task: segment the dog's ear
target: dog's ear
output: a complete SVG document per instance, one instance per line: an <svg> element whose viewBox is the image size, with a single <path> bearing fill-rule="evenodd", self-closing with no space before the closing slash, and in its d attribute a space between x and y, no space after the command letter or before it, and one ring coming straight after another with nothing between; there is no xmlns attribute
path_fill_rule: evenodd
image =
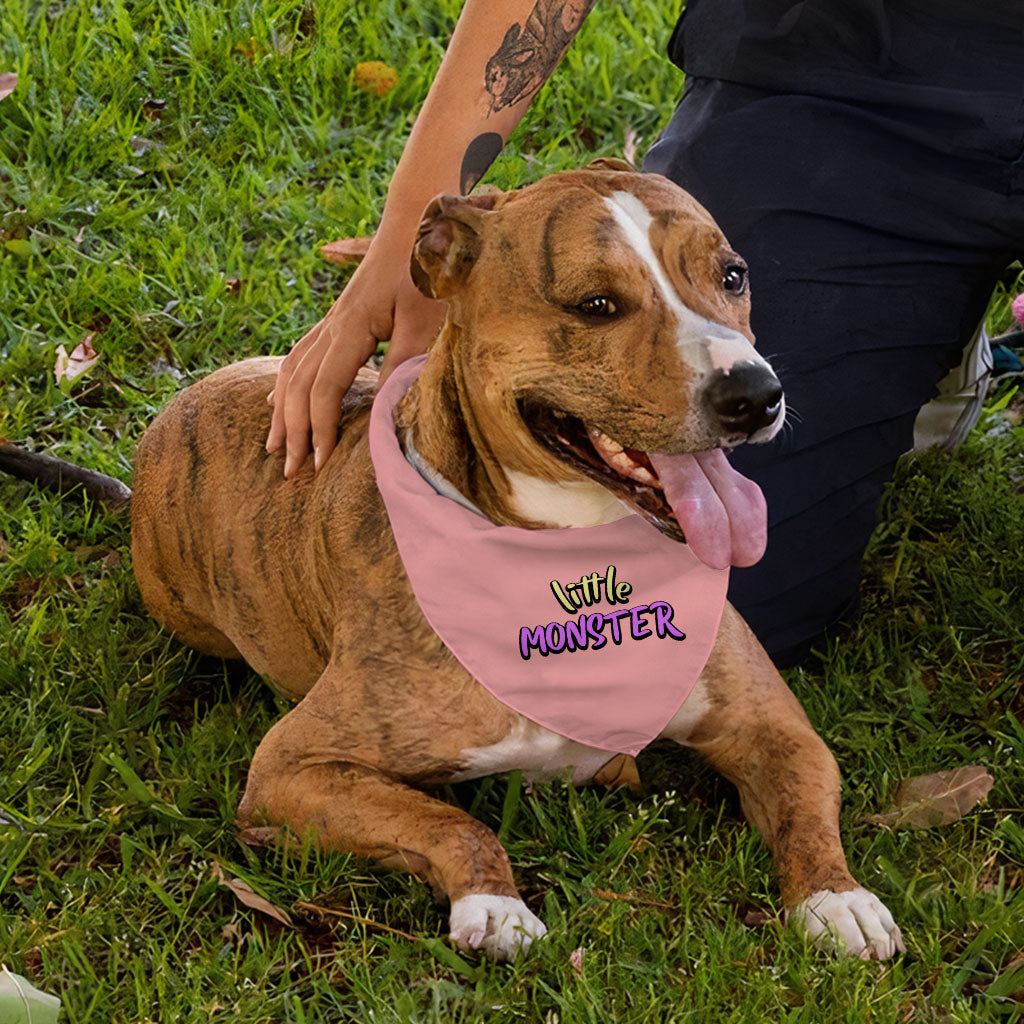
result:
<svg viewBox="0 0 1024 1024"><path fill-rule="evenodd" d="M504 196L502 192L490 192L467 197L450 195L441 195L432 200L425 210L420 224L418 238L413 250L410 271L414 284L428 297L442 299L451 296L463 283L479 254L482 243L481 236L485 222Z"/></svg>
<svg viewBox="0 0 1024 1024"><path fill-rule="evenodd" d="M625 160L609 157L602 157L593 161L584 168L586 170L627 172L637 173L637 169L632 164Z"/></svg>

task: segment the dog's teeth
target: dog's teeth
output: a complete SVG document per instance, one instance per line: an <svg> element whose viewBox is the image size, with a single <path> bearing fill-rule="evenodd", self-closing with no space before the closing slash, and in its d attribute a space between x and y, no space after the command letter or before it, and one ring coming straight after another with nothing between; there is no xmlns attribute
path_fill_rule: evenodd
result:
<svg viewBox="0 0 1024 1024"><path fill-rule="evenodd" d="M610 456L616 455L624 451L623 447L607 435L595 428L589 428L588 432L592 442L599 451L599 452L606 453Z"/></svg>
<svg viewBox="0 0 1024 1024"><path fill-rule="evenodd" d="M603 460L618 474L648 485L657 485L657 478L643 466L635 462L625 451L624 447L602 432L594 428L587 428L592 443Z"/></svg>

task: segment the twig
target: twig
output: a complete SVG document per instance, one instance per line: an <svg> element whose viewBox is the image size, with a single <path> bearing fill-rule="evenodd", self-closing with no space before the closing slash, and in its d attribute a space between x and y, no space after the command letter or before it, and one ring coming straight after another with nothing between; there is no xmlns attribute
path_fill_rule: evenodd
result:
<svg viewBox="0 0 1024 1024"><path fill-rule="evenodd" d="M604 889L592 889L589 894L605 900L626 902L675 912L679 910L678 906L645 898L635 894L623 894Z"/></svg>
<svg viewBox="0 0 1024 1024"><path fill-rule="evenodd" d="M319 906L308 902L300 901L293 904L294 908L316 913L326 916L335 916L350 920L360 924L398 936L413 942L420 942L421 938L416 936L344 910Z"/></svg>
<svg viewBox="0 0 1024 1024"><path fill-rule="evenodd" d="M44 489L63 496L79 488L87 495L102 504L112 512L126 508L130 500L131 490L122 482L114 478L44 454L33 452L5 441L0 441L0 470L14 476L37 484Z"/></svg>

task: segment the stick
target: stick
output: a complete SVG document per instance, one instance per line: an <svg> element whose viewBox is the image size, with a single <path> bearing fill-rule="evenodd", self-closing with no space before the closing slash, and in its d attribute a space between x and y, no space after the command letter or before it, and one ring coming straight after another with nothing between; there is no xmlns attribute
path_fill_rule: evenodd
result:
<svg viewBox="0 0 1024 1024"><path fill-rule="evenodd" d="M292 905L296 908L326 916L335 916L351 920L369 927L390 933L413 942L421 941L418 937L367 918L356 915L348 911L320 906L309 902L300 901Z"/></svg>
<svg viewBox="0 0 1024 1024"><path fill-rule="evenodd" d="M0 470L18 478L35 483L43 489L63 496L80 489L88 496L104 505L109 511L118 511L127 507L131 496L131 489L117 479L53 457L33 452L5 441L0 441Z"/></svg>

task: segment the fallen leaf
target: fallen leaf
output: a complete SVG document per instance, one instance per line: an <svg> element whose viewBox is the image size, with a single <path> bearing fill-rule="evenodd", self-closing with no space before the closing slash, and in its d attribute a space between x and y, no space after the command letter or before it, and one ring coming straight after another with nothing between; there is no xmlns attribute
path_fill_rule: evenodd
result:
<svg viewBox="0 0 1024 1024"><path fill-rule="evenodd" d="M772 919L772 915L763 909L755 906L745 906L741 920L746 927L755 928L763 927Z"/></svg>
<svg viewBox="0 0 1024 1024"><path fill-rule="evenodd" d="M8 72L0 73L0 100L3 100L13 92L17 85L18 77L15 73Z"/></svg>
<svg viewBox="0 0 1024 1024"><path fill-rule="evenodd" d="M570 955L570 964L577 977L583 978L583 963L584 949L578 946Z"/></svg>
<svg viewBox="0 0 1024 1024"><path fill-rule="evenodd" d="M104 545L79 545L73 551L76 562L80 564L87 564L105 558L112 550Z"/></svg>
<svg viewBox="0 0 1024 1024"><path fill-rule="evenodd" d="M104 568L113 569L120 567L123 562L123 558L120 552L116 550L111 550L102 558L101 563Z"/></svg>
<svg viewBox="0 0 1024 1024"><path fill-rule="evenodd" d="M240 279L232 277L225 280L225 291L231 294L236 295L240 294L242 283Z"/></svg>
<svg viewBox="0 0 1024 1024"><path fill-rule="evenodd" d="M344 239L325 244L320 250L321 256L329 261L340 264L356 263L360 262L367 252L373 237L357 237Z"/></svg>
<svg viewBox="0 0 1024 1024"><path fill-rule="evenodd" d="M3 560L9 554L9 544L6 538L3 534L0 534L0 560Z"/></svg>
<svg viewBox="0 0 1024 1024"><path fill-rule="evenodd" d="M9 971L3 964L0 968L0 1020L7 1024L57 1024L61 1003L60 998L36 989L22 976Z"/></svg>
<svg viewBox="0 0 1024 1024"><path fill-rule="evenodd" d="M140 156L151 150L164 148L162 143L137 135L133 135L129 141L129 147L135 156Z"/></svg>
<svg viewBox="0 0 1024 1024"><path fill-rule="evenodd" d="M294 928L295 926L289 914L252 890L250 886L243 880L226 876L219 864L214 864L214 873L219 884L229 889L242 904L273 918L288 927Z"/></svg>
<svg viewBox="0 0 1024 1024"><path fill-rule="evenodd" d="M58 346L54 367L55 381L59 385L63 382L70 383L90 369L97 362L100 357L91 344L92 340L95 336L95 332L91 332L74 349L69 356L63 345Z"/></svg>
<svg viewBox="0 0 1024 1024"><path fill-rule="evenodd" d="M370 61L357 64L353 72L353 82L358 88L381 97L387 94L398 83L398 73L394 68L380 61Z"/></svg>
<svg viewBox="0 0 1024 1024"><path fill-rule="evenodd" d="M625 160L631 165L636 166L636 151L638 135L636 131L632 126L627 124L625 129L624 156Z"/></svg>
<svg viewBox="0 0 1024 1024"><path fill-rule="evenodd" d="M277 842L282 830L276 826L253 826L241 829L237 832L237 838L247 845L255 847L273 847Z"/></svg>
<svg viewBox="0 0 1024 1024"><path fill-rule="evenodd" d="M248 42L240 42L236 44L236 49L251 63L255 61L259 55L259 45L255 36L250 36Z"/></svg>
<svg viewBox="0 0 1024 1024"><path fill-rule="evenodd" d="M142 116L148 120L153 121L159 120L166 105L166 100L150 97L143 101L141 108Z"/></svg>
<svg viewBox="0 0 1024 1024"><path fill-rule="evenodd" d="M986 769L980 766L965 766L960 768L928 774L903 781L898 788L891 807L883 813L867 817L867 821L887 827L929 827L949 824L958 820L986 797L995 781Z"/></svg>

